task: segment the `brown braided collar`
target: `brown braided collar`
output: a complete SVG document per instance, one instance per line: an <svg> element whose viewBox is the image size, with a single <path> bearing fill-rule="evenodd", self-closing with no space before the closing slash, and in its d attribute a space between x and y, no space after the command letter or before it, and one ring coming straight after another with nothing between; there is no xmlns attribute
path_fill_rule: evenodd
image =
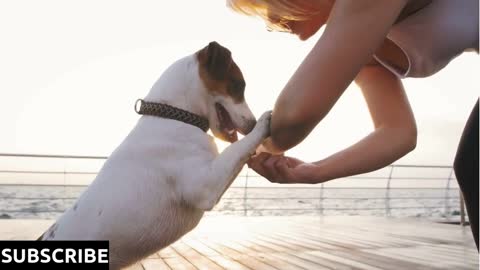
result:
<svg viewBox="0 0 480 270"><path fill-rule="evenodd" d="M193 113L165 104L152 102L148 102L141 99L138 99L135 103L134 110L139 114L156 116L164 118L176 120L181 121L185 123L193 125L199 128L205 132L207 132L209 128L209 123L208 119ZM140 103L140 107L138 106Z"/></svg>

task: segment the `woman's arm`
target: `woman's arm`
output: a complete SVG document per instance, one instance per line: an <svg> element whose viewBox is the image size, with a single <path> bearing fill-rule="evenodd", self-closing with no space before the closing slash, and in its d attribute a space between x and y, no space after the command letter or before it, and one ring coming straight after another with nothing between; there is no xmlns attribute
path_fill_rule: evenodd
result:
<svg viewBox="0 0 480 270"><path fill-rule="evenodd" d="M312 163L305 163L295 159L289 161L287 157L279 156L274 156L264 153L252 158L249 162L249 166L272 182L289 183L319 183L333 179L372 171L383 167L403 156L415 148L417 132L415 120L406 95L400 80L389 71L380 65L365 65L354 80L361 89L366 101L375 127L374 131L357 143L323 160Z"/></svg>
<svg viewBox="0 0 480 270"><path fill-rule="evenodd" d="M354 80L361 89L369 109L374 124L375 130L366 137L354 145L323 160L316 162L319 179L324 181L337 178L368 172L379 169L392 163L414 149L416 145L417 135L416 123L407 97L401 82L396 76L382 66L378 65L368 65L362 69Z"/></svg>
<svg viewBox="0 0 480 270"><path fill-rule="evenodd" d="M325 31L320 39L289 81L278 98L272 114L271 137L264 145L271 153L282 152L300 143L329 111L360 70L362 66L366 64L374 52L382 43L391 26L395 21L408 0L364 0L360 1L352 0L336 0L329 17Z"/></svg>

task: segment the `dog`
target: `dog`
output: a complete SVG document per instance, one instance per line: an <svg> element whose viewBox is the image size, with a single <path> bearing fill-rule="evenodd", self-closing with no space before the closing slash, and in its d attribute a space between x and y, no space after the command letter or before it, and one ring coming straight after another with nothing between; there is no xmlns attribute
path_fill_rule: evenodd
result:
<svg viewBox="0 0 480 270"><path fill-rule="evenodd" d="M256 149L269 134L270 111L265 112L257 121L244 99L245 81L241 71L233 59L229 50L216 42L211 42L204 48L175 62L165 70L141 103L146 104L166 104L175 110L190 113L208 121L208 126L215 137L231 143L220 155L213 137L197 126L177 120L146 114L142 115L133 129L105 162L95 179L76 201L38 240L110 240L109 261L110 269L122 269L171 244L196 227L205 211L212 210L226 190L237 176L246 162ZM238 140L237 131L246 136Z"/></svg>

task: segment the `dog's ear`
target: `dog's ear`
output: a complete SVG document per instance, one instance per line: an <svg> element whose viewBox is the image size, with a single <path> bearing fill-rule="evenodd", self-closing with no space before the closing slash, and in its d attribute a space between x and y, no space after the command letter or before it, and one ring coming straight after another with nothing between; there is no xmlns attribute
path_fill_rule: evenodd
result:
<svg viewBox="0 0 480 270"><path fill-rule="evenodd" d="M211 78L215 80L223 80L227 77L232 61L231 53L228 49L213 41L200 52L200 57L201 61Z"/></svg>

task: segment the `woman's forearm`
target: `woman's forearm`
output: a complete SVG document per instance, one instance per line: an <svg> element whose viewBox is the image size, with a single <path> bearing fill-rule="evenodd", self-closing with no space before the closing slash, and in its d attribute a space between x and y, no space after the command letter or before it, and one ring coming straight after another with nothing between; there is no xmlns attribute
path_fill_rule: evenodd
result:
<svg viewBox="0 0 480 270"><path fill-rule="evenodd" d="M350 147L316 163L318 169L314 181L326 181L337 178L369 172L383 167L392 163L414 149L416 145L417 133L415 119L401 81L387 69L373 62L360 70L355 80L362 91L370 112L375 129L371 134Z"/></svg>
<svg viewBox="0 0 480 270"><path fill-rule="evenodd" d="M317 167L315 175L317 176L312 179L312 183L316 183L323 182L334 179L374 171L390 164L414 149L416 145L416 135L402 129L388 128L378 128L373 132L362 140L346 149L330 156L320 161L314 163Z"/></svg>

